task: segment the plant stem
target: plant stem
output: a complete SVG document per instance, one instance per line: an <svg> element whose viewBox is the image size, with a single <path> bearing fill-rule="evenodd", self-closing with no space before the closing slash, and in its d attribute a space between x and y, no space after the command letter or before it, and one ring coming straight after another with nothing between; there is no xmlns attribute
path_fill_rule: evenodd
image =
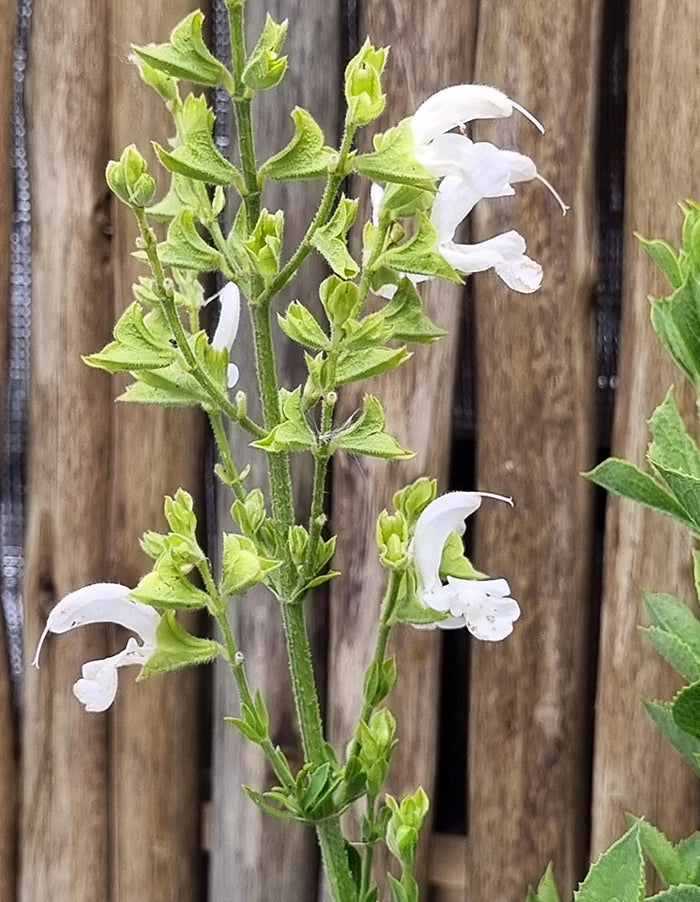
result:
<svg viewBox="0 0 700 902"><path fill-rule="evenodd" d="M247 495L246 491L243 485L237 468L235 464L224 426L223 417L220 412L209 412L209 418L210 422L228 484L229 484L237 499L244 501Z"/></svg>

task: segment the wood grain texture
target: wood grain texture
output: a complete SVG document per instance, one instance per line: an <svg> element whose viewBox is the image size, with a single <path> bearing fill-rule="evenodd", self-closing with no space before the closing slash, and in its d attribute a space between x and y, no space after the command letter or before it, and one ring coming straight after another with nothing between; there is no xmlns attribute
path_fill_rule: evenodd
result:
<svg viewBox="0 0 700 902"><path fill-rule="evenodd" d="M25 580L25 660L30 661L49 610L67 592L104 577L109 553L108 521L111 408L109 379L88 370L79 357L106 343L111 323L107 195L103 175L108 152L108 83L104 63L108 53L108 38L102 5L78 0L60 11L46 3L35 6L30 45L27 90L29 156L33 209L33 307L31 403L29 430ZM46 641L40 671L29 668L25 672L22 792L22 856L19 895L21 902L55 898L89 902L109 899L108 855L107 718L86 713L70 691L84 661L103 657L108 648L102 628L90 627Z"/></svg>
<svg viewBox="0 0 700 902"><path fill-rule="evenodd" d="M393 493L422 474L438 477L441 492L445 490L450 452L452 400L463 289L442 282L422 286L425 311L450 335L431 347L417 347L410 363L370 385L351 386L341 394L340 423L360 407L362 396L368 390L378 395L386 412L387 430L416 454L412 461L395 463L338 455L333 464L332 528L338 535L338 551L333 566L344 574L331 584L328 704L329 731L336 748L343 749L351 738L360 709L363 678L375 645L379 609L385 586L385 574L380 570L374 536L376 519L382 509L390 506ZM362 12L360 40L367 34L376 46L392 45L384 81L388 99L385 113L373 133L410 115L429 94L448 84L470 80L476 3L463 3L456 14L453 3L443 0L429 6L407 0L367 5ZM430 796L435 780L440 642L438 633L399 628L393 636L391 650L398 658L398 684L387 704L397 720L398 745L393 756L388 791L401 796L423 785ZM427 844L424 840L418 870L424 886ZM377 873L382 874L389 865L385 855L377 855ZM355 186L366 201L369 185L364 181ZM425 838L431 826L426 821Z"/></svg>
<svg viewBox="0 0 700 902"><path fill-rule="evenodd" d="M175 899L198 899L205 888L199 835L203 759L208 747L202 697L204 671L189 669L136 684L128 673L113 710L111 732L113 829L112 890L114 902L171 902ZM112 440L110 578L133 586L152 563L139 548L138 539L146 529L167 530L163 515L163 496L183 487L201 502L202 492L204 419L200 412L189 409L166 409L117 404L113 411L114 429ZM174 26L198 4L192 0L158 0L145 5L137 0L125 0L111 5L111 154L116 160L127 143L136 143L165 190L169 181L149 145L152 138L165 145L175 129L162 101L140 78L128 58L131 43L164 42ZM108 309L115 320L132 300L131 284L148 270L131 258L137 231L132 211L114 199L113 283L115 304ZM115 379L111 390L118 395L127 380Z"/></svg>
<svg viewBox="0 0 700 902"><path fill-rule="evenodd" d="M481 202L474 211L479 240L515 227L527 239L529 254L544 266L544 286L530 297L510 292L493 273L474 277L477 379L477 488L513 496L516 508L486 501L475 521L475 563L481 570L507 578L523 612L512 636L501 644L473 643L468 767L469 803L466 898L522 899L528 883L535 885L551 858L565 895L580 877L587 852L588 682L592 489L577 475L594 461L595 326L591 299L595 283L596 237L593 159L601 2L525 3L481 1L475 81L496 85L544 121L548 133L543 137L520 115L478 128L479 136L530 155L573 208L564 219L556 203L537 183L517 186L516 199Z"/></svg>
<svg viewBox="0 0 700 902"><path fill-rule="evenodd" d="M9 308L10 244L12 201L11 160L11 70L15 15L15 0L4 0L0 5L0 447L4 447L4 411L8 314ZM9 668L3 632L3 618L0 614L0 902L15 902L17 821L16 788L17 772L15 727L13 716Z"/></svg>
<svg viewBox="0 0 700 902"><path fill-rule="evenodd" d="M673 382L682 396L689 423L693 416L692 393L668 358L650 326L647 295L667 292L663 278L633 238L632 231L665 238L678 247L682 220L675 202L700 193L700 165L697 154L697 138L700 128L700 7L692 1L650 3L632 2L631 13L626 193L625 266L619 390L612 453L643 465L648 436L645 422ZM676 840L696 829L699 806L697 781L644 713L641 697L669 699L681 683L636 629L643 620L643 590L670 592L690 602L693 598L690 558L691 543L686 531L666 519L631 503L612 499L608 502L594 767L591 853L595 854L625 829L624 811L646 816Z"/></svg>
<svg viewBox="0 0 700 902"><path fill-rule="evenodd" d="M226 902L233 897L258 902L279 898L303 901L314 898L318 877L316 839L312 829L278 822L258 810L241 790L241 782L263 790L276 782L259 750L222 721L223 716L237 713L239 706L227 667L216 668L214 707L212 788L214 804L210 877L210 902ZM308 109L320 122L329 144L336 142L339 129L340 3L332 2L321 7L298 0L277 0L266 5L275 20L290 19L286 50L289 54L289 71L279 88L257 96L253 110L259 161L264 160L289 140L293 131L289 113L296 104ZM277 603L266 593L253 591L231 603L236 637L246 659L251 686L261 688L270 711L273 740L281 745L295 767L301 764L296 721L286 662L286 652ZM300 185L266 184L263 203L269 210L285 209L285 254L292 254L315 212L322 184L313 182ZM317 256L310 257L274 309L283 311L285 301L297 297L314 306L319 282L325 277L325 266ZM242 375L238 388L247 392L252 410L257 393L250 326L245 313L233 352ZM304 382L306 375L301 349L280 335L276 353L280 383L290 388ZM265 486L264 456L249 449L249 436L238 433L231 436L240 466L251 460L252 470L247 486ZM319 681L323 685L324 604L322 595L312 600L308 611ZM310 460L292 459L300 522L304 522L311 488ZM248 46L257 40L264 18L264 6L248 4ZM228 494L220 493L223 528L230 530Z"/></svg>

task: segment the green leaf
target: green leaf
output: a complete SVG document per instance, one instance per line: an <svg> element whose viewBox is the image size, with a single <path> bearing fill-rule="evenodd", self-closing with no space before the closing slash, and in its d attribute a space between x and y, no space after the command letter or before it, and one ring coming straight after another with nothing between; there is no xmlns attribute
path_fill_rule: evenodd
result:
<svg viewBox="0 0 700 902"><path fill-rule="evenodd" d="M176 355L175 349L170 344L162 329L162 317L159 311L152 311L144 316L143 310L139 302L133 302L123 313L114 327L115 341L111 342L101 352L83 357L84 362L90 366L102 369L112 373L123 371L136 371L144 369L156 369L165 367L172 363Z"/></svg>
<svg viewBox="0 0 700 902"><path fill-rule="evenodd" d="M330 220L326 225L316 230L312 235L311 242L315 249L323 256L335 273L343 279L352 279L359 271L359 266L350 255L347 246L347 234L353 223L357 213L358 201L348 199L342 195Z"/></svg>
<svg viewBox="0 0 700 902"><path fill-rule="evenodd" d="M635 232L635 237L639 240L643 247L657 264L673 287L678 288L682 284L683 278L677 255L668 243L659 239L646 239L638 233Z"/></svg>
<svg viewBox="0 0 700 902"><path fill-rule="evenodd" d="M359 350L354 349L341 351L336 368L336 385L342 385L354 381L358 381L372 376L391 371L395 369L410 358L411 354L403 347L397 349L382 347Z"/></svg>
<svg viewBox="0 0 700 902"><path fill-rule="evenodd" d="M461 536L454 530L448 537L443 548L442 557L440 565L440 577L444 580L448 576L470 580L488 579L487 575L475 569L464 553L464 549Z"/></svg>
<svg viewBox="0 0 700 902"><path fill-rule="evenodd" d="M656 725L676 749L695 774L700 778L700 741L680 728L674 721L672 704L668 702L648 700L644 699L644 705Z"/></svg>
<svg viewBox="0 0 700 902"><path fill-rule="evenodd" d="M264 90L274 87L283 79L287 66L287 57L278 55L286 35L288 23L286 19L280 24L275 23L268 12L262 33L256 45L250 54L241 76L243 83L252 90Z"/></svg>
<svg viewBox="0 0 700 902"><path fill-rule="evenodd" d="M700 661L695 657L687 644L676 635L652 626L640 629L654 647L675 670L685 679L691 681L700 679Z"/></svg>
<svg viewBox="0 0 700 902"><path fill-rule="evenodd" d="M237 170L216 148L212 135L213 115L209 109L205 96L196 97L189 95L185 101L182 115L187 124L181 129L182 145L169 152L154 141L153 146L162 164L170 171L192 179L210 184L226 186L233 184L241 184L241 176Z"/></svg>
<svg viewBox="0 0 700 902"><path fill-rule="evenodd" d="M325 146L321 128L309 113L297 106L291 113L295 128L294 136L288 145L265 162L261 169L261 175L279 180L315 178L327 175L330 162L338 154L330 148Z"/></svg>
<svg viewBox="0 0 700 902"><path fill-rule="evenodd" d="M137 679L141 680L155 674L167 672L189 666L207 663L213 660L221 650L219 644L212 640L195 637L182 628L172 611L166 611L156 631L157 649L141 670Z"/></svg>
<svg viewBox="0 0 700 902"><path fill-rule="evenodd" d="M211 403L210 397L202 388L197 379L176 363L153 372L149 371L135 372L137 382L127 387L125 391L117 400L129 402L167 406L179 405L188 406Z"/></svg>
<svg viewBox="0 0 700 902"><path fill-rule="evenodd" d="M157 203L147 209L148 215L159 221L170 221L185 209L189 208L198 215L202 214L202 199L200 193L202 185L173 171L169 189L165 196Z"/></svg>
<svg viewBox="0 0 700 902"><path fill-rule="evenodd" d="M418 291L408 278L402 278L399 283L397 291L382 312L392 331L392 337L404 341L430 344L449 333L438 327L422 312L422 301Z"/></svg>
<svg viewBox="0 0 700 902"><path fill-rule="evenodd" d="M363 410L358 420L348 428L342 430L335 435L332 444L334 448L342 448L348 452L380 457L387 459L407 459L413 456L413 452L406 450L384 431L385 419L380 402L373 395L365 395L363 401Z"/></svg>
<svg viewBox="0 0 700 902"><path fill-rule="evenodd" d="M283 388L280 393L282 411L284 418L282 422L273 428L271 432L264 438L252 443L252 447L256 447L274 453L288 451L304 451L316 446L316 438L307 421L301 406L301 388L296 388L292 393Z"/></svg>
<svg viewBox="0 0 700 902"><path fill-rule="evenodd" d="M652 324L677 364L696 386L700 380L700 287L693 273L689 273L681 286L668 298L655 299L652 303Z"/></svg>
<svg viewBox="0 0 700 902"><path fill-rule="evenodd" d="M433 192L435 188L435 178L415 157L415 142L408 119L396 126L373 138L374 152L355 156L352 163L354 170L369 178L383 182L405 184Z"/></svg>
<svg viewBox="0 0 700 902"><path fill-rule="evenodd" d="M330 346L330 340L312 314L303 304L296 300L291 302L286 311L284 317L278 314L278 322L282 330L288 337L302 345L313 349L328 350Z"/></svg>
<svg viewBox="0 0 700 902"><path fill-rule="evenodd" d="M627 818L630 825L637 825L639 829L642 848L654 867L665 886L690 882L690 876L681 861L674 846L659 829L655 827L643 818L638 818L628 814Z"/></svg>
<svg viewBox="0 0 700 902"><path fill-rule="evenodd" d="M642 902L644 895L645 873L638 826L633 826L627 833L602 854L592 867L574 895L574 902Z"/></svg>
<svg viewBox="0 0 700 902"><path fill-rule="evenodd" d="M658 482L654 478L631 463L617 458L609 458L590 471L583 474L588 479L605 489L644 505L672 517L697 532L696 526L678 501Z"/></svg>
<svg viewBox="0 0 700 902"><path fill-rule="evenodd" d="M659 465L666 469L674 470L695 477L700 477L700 451L695 441L688 433L675 401L674 390L671 386L664 401L656 409L648 422L653 438L648 450L648 458L653 465Z"/></svg>
<svg viewBox="0 0 700 902"><path fill-rule="evenodd" d="M384 264L402 273L409 273L440 277L448 281L461 282L461 277L457 273L437 250L437 234L427 214L419 212L416 217L418 225L416 232L403 244L388 250L379 258L378 265Z"/></svg>
<svg viewBox="0 0 700 902"><path fill-rule="evenodd" d="M249 538L234 534L223 534L222 571L220 592L222 596L241 595L254 585L264 580L267 573L280 566L280 562L262 557L258 553L255 543Z"/></svg>
<svg viewBox="0 0 700 902"><path fill-rule="evenodd" d="M202 272L216 271L222 268L223 260L220 253L205 242L196 230L192 212L188 209L184 209L172 221L169 227L166 241L159 244L158 249L159 258L164 265L185 269L193 269Z"/></svg>
<svg viewBox="0 0 700 902"><path fill-rule="evenodd" d="M545 872L538 885L536 893L531 887L528 890L526 902L560 902L560 898L553 873L552 865L550 861Z"/></svg>
<svg viewBox="0 0 700 902"><path fill-rule="evenodd" d="M204 19L202 12L198 10L185 17L171 32L169 43L159 45L153 44L132 47L135 55L153 68L176 78L182 78L196 83L213 86L230 79L227 70L207 49L202 36L202 26Z"/></svg>
<svg viewBox="0 0 700 902"><path fill-rule="evenodd" d="M695 884L700 884L700 832L696 832L680 842L676 847L676 851L681 862L687 873L691 875L690 883Z"/></svg>
<svg viewBox="0 0 700 902"><path fill-rule="evenodd" d="M675 885L653 896L648 898L647 902L700 902L700 887L692 885Z"/></svg>
<svg viewBox="0 0 700 902"><path fill-rule="evenodd" d="M683 339L673 319L671 307L667 298L651 299L651 322L654 329L674 361L679 368L690 381L696 383L696 379L693 371L692 362L689 356Z"/></svg>
<svg viewBox="0 0 700 902"><path fill-rule="evenodd" d="M700 740L700 679L690 685L681 689L675 697L672 704L673 719L677 727L697 740Z"/></svg>
<svg viewBox="0 0 700 902"><path fill-rule="evenodd" d="M645 593L644 597L646 606L652 621L652 629L657 628L657 632L673 637L669 652L674 650L673 640L683 645L685 649L677 649L680 656L678 664L669 658L662 648L658 647L653 637L657 634L648 631L647 635L660 652L686 679L693 680L700 678L700 670L692 675L691 671L700 669L700 622L683 602L670 595L659 593ZM685 672L679 665L686 657L690 658L687 665L690 671Z"/></svg>

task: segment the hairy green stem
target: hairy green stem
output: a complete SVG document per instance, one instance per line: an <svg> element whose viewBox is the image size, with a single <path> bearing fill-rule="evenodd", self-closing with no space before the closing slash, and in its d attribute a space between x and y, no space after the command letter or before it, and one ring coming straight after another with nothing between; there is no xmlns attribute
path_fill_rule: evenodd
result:
<svg viewBox="0 0 700 902"><path fill-rule="evenodd" d="M212 430L222 463L227 481L238 500L244 501L248 494L243 485L237 468L235 464L223 421L223 416L217 412L209 412L209 418Z"/></svg>

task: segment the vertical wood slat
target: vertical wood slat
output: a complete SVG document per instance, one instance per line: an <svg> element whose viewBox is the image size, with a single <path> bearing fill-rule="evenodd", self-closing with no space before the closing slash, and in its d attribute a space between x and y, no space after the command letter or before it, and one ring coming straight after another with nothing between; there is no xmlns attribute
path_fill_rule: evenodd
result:
<svg viewBox="0 0 700 902"><path fill-rule="evenodd" d="M15 10L14 0L5 0L0 6L0 131L2 152L0 156L0 448L4 442L4 412L9 291L11 215L12 207L11 164L11 73ZM8 661L3 633L3 617L0 611L0 902L13 902L15 896L17 811L16 800L16 751Z"/></svg>
<svg viewBox="0 0 700 902"><path fill-rule="evenodd" d="M643 466L648 436L646 420L673 382L684 402L689 423L694 416L691 390L670 361L650 326L647 295L667 291L661 275L632 236L634 228L646 235L663 236L678 247L681 219L675 201L698 196L700 175L696 144L700 123L700 7L693 1L631 4L624 285L620 377L612 453ZM681 683L636 628L644 619L642 597L643 590L670 592L687 601L693 601L690 554L691 542L687 532L666 518L625 501L609 499L606 537L593 789L592 850L594 855L625 829L624 811L646 816L677 840L696 828L700 800L697 781L649 719L642 706L642 697L670 699Z"/></svg>
<svg viewBox="0 0 700 902"><path fill-rule="evenodd" d="M462 297L460 286L434 283L420 286L426 312L450 334L433 347L416 347L412 361L368 387L367 382L342 391L339 423L359 408L364 392L375 391L385 408L388 431L417 455L409 462L388 463L338 454L333 463L332 528L338 535L338 551L332 565L344 575L331 583L328 706L329 733L337 749L343 749L351 737L359 714L364 673L375 645L380 604L385 586L385 575L379 567L374 535L376 518L382 509L390 506L393 493L422 474L438 477L440 492L445 491L450 451L452 398ZM360 41L367 33L375 46L392 45L384 80L389 105L380 123L370 126L373 133L411 114L429 94L451 83L470 80L476 3L461 3L458 16L450 0L432 3L428 15L420 2L395 2L365 5L362 10ZM420 632L407 627L395 630L391 650L398 658L398 685L386 703L396 718L399 743L393 755L388 791L400 797L422 785L431 796L435 774L440 643L437 632ZM425 825L418 872L425 887L425 866L430 817ZM377 855L377 874L383 874L390 862L382 852ZM360 190L367 196L369 185L362 181Z"/></svg>
<svg viewBox="0 0 700 902"><path fill-rule="evenodd" d="M112 711L111 792L113 836L112 899L116 902L166 902L198 898L203 888L200 835L200 801L204 719L201 710L202 671L190 668L135 684L133 668L122 675L119 695ZM133 586L152 563L139 548L138 539L146 529L164 530L163 496L183 487L201 502L204 421L199 411L116 404L113 414L110 550L110 579ZM126 144L136 143L165 191L169 182L150 147L152 138L164 145L175 129L161 99L139 79L135 66L128 61L131 43L164 42L173 27L198 4L193 0L152 0L147 6L135 0L111 4L111 156L117 160ZM148 270L131 257L137 230L132 211L113 198L114 236L113 256L114 304L110 311L115 320L132 300L131 284ZM128 379L110 380L113 397L120 393ZM120 629L114 651L124 646ZM108 297L95 299L110 309ZM93 379L108 379L103 374L95 373Z"/></svg>
<svg viewBox="0 0 700 902"><path fill-rule="evenodd" d="M108 544L104 527L108 498L105 464L109 459L111 404L108 381L96 379L79 358L105 343L111 326L109 262L104 174L108 129L107 32L101 6L79 0L60 11L45 3L35 7L30 44L27 90L29 154L33 209L33 278L34 292L25 579L25 660L31 660L49 609L66 592L103 578ZM87 902L109 898L108 867L107 719L87 714L70 691L84 661L102 657L108 649L103 629L94 627L46 641L40 672L28 667L25 676L22 779L22 855L20 901L56 898Z"/></svg>
<svg viewBox="0 0 700 902"><path fill-rule="evenodd" d="M277 782L259 751L221 719L240 710L228 668L216 666L213 735L213 830L210 875L210 902L226 902L233 897L255 902L266 902L274 898L311 899L316 893L317 855L315 834L311 829L274 820L257 809L241 790L241 782L263 790ZM292 132L289 114L294 105L304 106L318 119L330 144L338 134L338 85L336 73L340 66L340 3L327 4L320 15L316 4L277 0L267 5L276 21L289 18L289 70L281 86L256 98L254 112L258 153L261 162L287 142ZM301 763L296 721L277 602L266 593L254 591L232 603L236 638L244 654L251 686L260 688L270 709L272 737L289 756L293 767ZM266 184L263 202L270 210L285 209L285 254L293 252L316 210L318 198L315 182L300 185ZM237 389L246 390L252 410L257 391L254 387L254 365L250 327L245 313L233 353L242 375ZM300 349L283 338L276 350L281 383L290 388L305 380L306 371ZM313 255L282 299L298 298L312 304L325 271L322 261ZM249 437L234 431L232 438L238 464L253 462L247 486L265 486L264 456L249 449ZM310 461L297 457L292 460L302 523L311 485ZM319 655L323 615L316 597L309 612L318 675L322 684L323 665ZM264 7L248 4L247 17L249 47L253 45L263 24ZM231 500L227 492L219 494L223 528L231 529L227 515ZM319 48L323 48L322 66L318 60Z"/></svg>
<svg viewBox="0 0 700 902"><path fill-rule="evenodd" d="M515 509L488 501L477 515L475 557L477 567L508 579L523 612L513 634L501 644L473 643L469 735L469 831L467 851L467 897L521 900L528 882L534 885L551 859L565 896L581 876L587 853L588 673L592 512L592 490L578 474L593 463L595 432L595 327L591 298L595 281L594 146L601 2L522 3L481 1L475 80L497 85L546 123L544 138L520 115L478 130L500 146L511 146L531 156L573 207L564 220L554 201L537 184L516 186L517 200L483 201L475 210L479 239L515 228L525 236L530 254L544 266L543 288L529 297L510 292L493 273L474 278L477 372L477 484L480 489L514 496Z"/></svg>

